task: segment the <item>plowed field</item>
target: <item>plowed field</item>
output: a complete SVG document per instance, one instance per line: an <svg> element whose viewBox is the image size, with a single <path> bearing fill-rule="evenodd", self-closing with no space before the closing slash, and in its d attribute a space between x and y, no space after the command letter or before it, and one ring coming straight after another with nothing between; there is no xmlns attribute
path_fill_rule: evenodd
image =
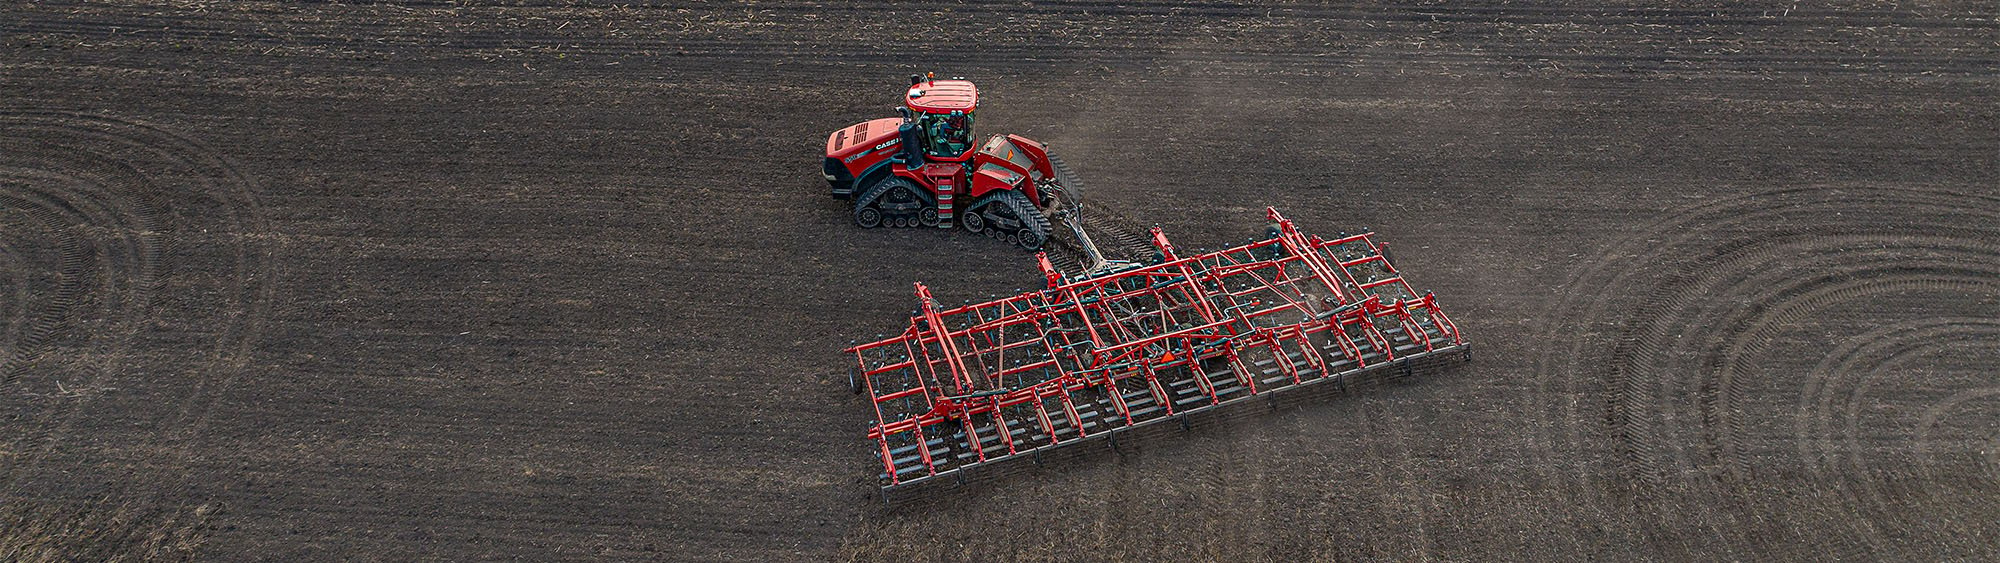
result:
<svg viewBox="0 0 2000 563"><path fill-rule="evenodd" d="M407 2L377 4L27 1L0 8L0 560L535 560L1923 560L2000 558L2000 123L2000 11L1990 3L1468 3L1392 5L1045 1L966 4ZM1032 256L995 240L929 229L858 229L818 175L821 142L835 128L891 113L907 74L928 70L981 84L980 133L1013 132L1050 143L1088 182L1091 203L1164 230L1184 249L1219 248L1261 232L1267 204L1315 233L1375 229L1413 285L1435 292L1479 350L1472 363L957 490L947 497L887 509L876 495L867 405L846 390L842 346L902 328L918 280L952 303L1039 286Z"/></svg>

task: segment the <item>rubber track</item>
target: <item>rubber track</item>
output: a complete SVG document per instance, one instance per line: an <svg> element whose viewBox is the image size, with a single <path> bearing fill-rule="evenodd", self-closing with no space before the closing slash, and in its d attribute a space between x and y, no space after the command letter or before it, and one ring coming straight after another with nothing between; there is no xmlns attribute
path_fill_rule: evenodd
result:
<svg viewBox="0 0 2000 563"><path fill-rule="evenodd" d="M1004 204L1016 218L1026 218L1026 229L1039 235L1045 249L1052 241L1050 220L1030 203L1024 194L1017 191L1009 190L994 194L982 199L969 208L971 212L976 212L991 204ZM999 238L996 230L989 227L984 232L988 237Z"/></svg>
<svg viewBox="0 0 2000 563"><path fill-rule="evenodd" d="M916 214L890 214L883 212L881 225L875 228L881 228L927 228L932 231L937 226L925 226L916 221ZM886 180L877 183L859 198L854 198L854 210L859 210L864 206L874 206L874 200L879 200L894 184ZM917 200L924 200L924 206L936 206L936 200L932 200L929 194L912 182L910 194L916 194ZM905 218L911 222L907 226L899 226L891 221L899 218ZM847 220L855 220L851 213ZM900 178L900 176L890 176L890 178Z"/></svg>

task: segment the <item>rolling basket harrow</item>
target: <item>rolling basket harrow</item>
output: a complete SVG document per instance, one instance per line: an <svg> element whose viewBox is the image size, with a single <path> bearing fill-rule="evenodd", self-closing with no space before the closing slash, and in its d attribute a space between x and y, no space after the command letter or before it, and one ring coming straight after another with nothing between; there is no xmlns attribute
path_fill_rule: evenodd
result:
<svg viewBox="0 0 2000 563"><path fill-rule="evenodd" d="M1340 382L1363 372L1392 369L1407 375L1414 361L1471 351L1467 342L1430 293L1418 293L1403 279L1368 232L1325 240L1300 232L1274 209L1266 210L1275 225L1265 240L1195 256L1179 256L1158 228L1151 231L1156 263L1115 265L1072 277L1053 267L1045 255L1038 256L1048 288L993 301L948 308L939 305L922 283L915 285L920 306L900 335L846 349L855 358L849 382L869 399L877 419L868 432L882 463L881 487L886 492L1018 459L1035 459L1056 448L1118 435L1145 427L1179 422L1258 397Z"/></svg>

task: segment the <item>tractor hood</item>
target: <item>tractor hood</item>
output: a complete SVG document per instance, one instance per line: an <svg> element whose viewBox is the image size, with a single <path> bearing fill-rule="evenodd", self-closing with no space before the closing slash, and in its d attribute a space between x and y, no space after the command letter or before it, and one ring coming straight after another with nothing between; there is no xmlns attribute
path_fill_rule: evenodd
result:
<svg viewBox="0 0 2000 563"><path fill-rule="evenodd" d="M842 158L881 148L889 148L882 144L897 141L897 128L902 120L898 118L884 118L869 121L837 130L829 135L826 147L826 157Z"/></svg>

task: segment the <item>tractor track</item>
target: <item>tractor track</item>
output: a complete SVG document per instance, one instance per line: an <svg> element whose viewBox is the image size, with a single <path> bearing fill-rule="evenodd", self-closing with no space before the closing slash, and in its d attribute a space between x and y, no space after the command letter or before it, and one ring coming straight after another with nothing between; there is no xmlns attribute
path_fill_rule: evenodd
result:
<svg viewBox="0 0 2000 563"><path fill-rule="evenodd" d="M1978 349L1993 349L2000 340L2000 327L1989 317L1944 317L1890 324L1845 342L1814 369L1816 392L1800 400L1800 441L1798 451L1816 474L1826 477L1863 472L1892 477L1889 481L1845 479L1821 479L1822 486L1837 489L1851 504L1874 505L1885 511L1908 511L1908 504L1933 509L1995 509L1994 493L2000 484L1989 471L1969 471L1965 464L1940 472L1931 454L1930 434L1948 412L1978 400L1990 404L2000 392L1990 385L1961 390L1931 401L1916 419L1862 422L1867 415L1860 406L1876 389L1895 394L1898 381L1884 378L1884 370L1926 355L1975 344ZM1905 423L1898 431L1911 434L1916 468L1868 453L1859 437L1885 423ZM1938 537L1937 541L1967 541L1968 553L1991 552L1993 547L1965 537ZM1969 427L1983 427L1976 418ZM1925 501L1911 503L1912 494ZM1860 528L1869 523L1853 523Z"/></svg>
<svg viewBox="0 0 2000 563"><path fill-rule="evenodd" d="M1701 423L1700 455L1691 460L1698 466L1716 466L1740 479L1749 474L1747 465L1733 450L1737 431L1734 420L1722 414L1732 411L1730 376L1743 360L1730 361L1715 353L1726 350L1730 359L1757 353L1772 332L1819 306L1880 293L1894 293L1927 286L1931 280L1952 280L1967 289L1981 289L1979 266L1960 267L1927 261L1912 266L1904 258L1853 260L1842 247L1827 244L1840 239L1829 232L1800 235L1810 240L1755 248L1739 257L1715 261L1690 277L1702 281L1702 285L1675 289L1674 297L1658 299L1640 312L1656 314L1679 324L1655 324L1645 333L1623 333L1613 353L1614 380L1624 383L1623 391L1609 409L1619 433L1632 442L1637 482L1662 485L1668 463L1660 459L1661 450L1682 442L1662 437L1657 429L1644 422L1660 414L1649 411L1655 404L1674 401L1662 396L1677 392L1647 374L1663 371L1663 342L1678 341L1673 335L1707 331L1714 336L1698 344L1707 356L1694 364L1702 378L1690 389ZM1737 318L1695 295L1740 296L1754 304L1755 317ZM1827 273L1799 279L1769 274L1815 272L1798 256L1810 256L1828 262ZM1692 302L1709 306L1705 312L1693 313L1669 307ZM1903 250L1934 251L1940 248L1916 240ZM1768 260L1784 254L1791 269L1769 267ZM1974 252L1973 260L2000 255Z"/></svg>
<svg viewBox="0 0 2000 563"><path fill-rule="evenodd" d="M23 326L17 337L9 340L8 354L0 362L0 384L10 388L18 381L28 365L40 356L43 344L61 327L67 323L71 309L76 305L83 281L87 278L85 259L87 252L81 240L70 227L69 217L38 202L0 194L0 203L12 208L28 210L30 216L40 221L59 237L59 257L55 273L58 283L47 300L48 305L40 309L29 307L29 284L23 282L16 294L17 302L10 305L8 309L29 320L9 319L9 326Z"/></svg>
<svg viewBox="0 0 2000 563"><path fill-rule="evenodd" d="M1931 498L1917 506L1942 507L1970 505L1977 509L1993 509L1997 503L1992 495L2000 480L1989 474L1981 481L1963 466L1941 473L1931 457L1930 433L1947 412L1973 401L1991 401L2000 391L1993 387L1966 389L1929 404L1913 425L1898 430L1912 434L1912 445L1921 462L1916 470L1899 467L1893 462L1863 459L1860 404L1867 399L1871 387L1894 387L1894 381L1880 381L1881 373L1888 366L1920 356L1971 344L1987 350L2000 343L2000 324L1989 318L1943 318L1898 322L1849 338L1814 367L1809 387L1800 397L1796 419L1797 453L1821 490L1829 491L1851 506L1872 506L1884 511L1908 511L1907 503L1894 500L1881 481L1843 479L1850 474L1890 475L1918 483L1944 485L1920 491ZM1849 535L1866 543L1853 549L1854 555L1896 553L1896 544L1884 540L1886 532L1868 520L1850 520L1841 524L1853 528ZM1982 546L1967 545L1969 553Z"/></svg>
<svg viewBox="0 0 2000 563"><path fill-rule="evenodd" d="M1915 244L1902 250L1940 253L1965 262L1926 260L1915 266L1902 260L1890 260L1865 270L1857 260L1837 264L1846 270L1786 288L1765 299L1775 302L1784 299L1782 306L1768 307L1755 316L1742 319L1726 330L1724 353L1709 356L1703 371L1717 374L1704 381L1701 394L1704 422L1714 429L1708 441L1712 442L1710 455L1718 461L1734 463L1727 468L1738 478L1748 478L1752 469L1739 452L1741 428L1729 413L1739 411L1728 392L1738 374L1747 374L1772 339L1789 323L1806 317L1825 305L1877 295L1913 292L2000 292L2000 263L1980 264L1978 260L2000 256L1992 247L1970 250L1953 248L1953 239Z"/></svg>
<svg viewBox="0 0 2000 563"><path fill-rule="evenodd" d="M5 438L12 457L0 469L0 495L34 495L33 483L88 453L70 444L110 418L155 429L132 453L145 459L144 468L111 477L125 504L82 506L71 510L137 512L158 521L133 525L192 526L152 507L179 506L191 483L185 474L202 421L212 415L217 395L246 359L248 335L256 329L238 324L252 308L241 302L259 283L239 277L249 272L220 270L236 282L220 287L202 286L184 275L170 282L165 277L181 254L210 252L204 241L248 232L231 224L244 211L230 200L241 201L241 175L184 137L130 121L67 112L5 109L0 112L0 205L33 218L61 240L59 257L48 266L55 287L18 293L28 299L7 308L34 316L20 338L6 343L3 401L31 418ZM219 337L206 349L162 350L154 342L187 342L184 335L157 332L164 326L194 327ZM145 394L154 407L135 412L112 410L133 394ZM181 529L135 532L178 537L191 532ZM13 266L34 271L39 266L17 259ZM11 240L5 246L22 247L35 242ZM92 435L91 444L111 443ZM173 358L164 364L147 357Z"/></svg>
<svg viewBox="0 0 2000 563"><path fill-rule="evenodd" d="M27 306L30 302L30 284L24 275L18 273L26 268L22 265L26 259L18 254L24 250L12 247L6 239L0 239L0 288L10 288L0 291L0 342L10 343L9 354L13 351L11 343L21 342L32 318L40 315L38 311L29 310ZM15 220L0 217L0 224L18 224ZM10 356L0 356L0 361L7 361ZM4 208L0 208L0 213L5 213Z"/></svg>
<svg viewBox="0 0 2000 563"><path fill-rule="evenodd" d="M1924 272L1892 264L1884 264L1879 271L1856 270L1834 275L1838 282L1827 279L1810 280L1777 293L1784 294L1769 301L1781 304L1725 330L1726 337L1711 345L1711 351L1722 342L1729 342L1731 361L1743 364L1752 361L1747 355L1763 354L1765 343L1789 323L1808 318L1833 305L1914 292L1974 292L2000 289L1991 279L2000 273L2000 267L1982 271L1953 270L1947 267ZM1719 357L1711 354L1702 372L1716 374L1702 378L1696 399L1700 404L1703 463L1711 464L1728 485L1727 496L1741 496L1737 490L1754 481L1756 469L1742 452L1741 415L1729 416L1739 411L1731 402L1736 396L1733 378L1744 369L1731 370ZM1730 515L1737 524L1717 530L1732 534L1732 541L1745 547L1757 543L1757 538L1782 537L1781 530L1767 530L1762 533L1742 533L1741 529L1751 527L1745 516ZM1866 481L1868 473L1850 473L1846 479ZM1746 506L1741 512L1765 512ZM1763 523L1767 527L1786 527L1779 524Z"/></svg>
<svg viewBox="0 0 2000 563"><path fill-rule="evenodd" d="M1579 280L1570 284L1589 287L1609 283L1617 284L1628 283L1621 280L1591 280L1587 278L1615 275L1620 278L1639 278L1648 276L1650 272L1617 266L1623 262L1650 266L1649 262L1665 262L1682 245L1696 243L1707 236L1706 232L1684 227L1691 224L1709 225L1711 231L1758 223L1778 224L1779 214L1789 211L1790 201L1775 199L1775 196L1799 196L1801 192L1788 190L1737 197L1685 211L1672 213L1667 217L1639 230L1642 234L1627 238L1618 248L1605 252L1598 268L1578 275ZM1925 202L1931 210L1943 213L1963 212L1980 213L1984 208L1977 206L1965 206L1954 194L1944 193ZM1583 319L1595 319L1608 313L1613 292L1593 293L1593 301L1583 305L1570 304L1571 308L1584 307ZM1635 317L1657 316L1647 311L1660 308L1668 298L1657 293L1645 303ZM1584 341L1576 341L1566 356L1580 356ZM1920 190L1903 190L1891 188L1890 193L1913 193L1920 196L1928 193ZM1726 216L1727 223L1715 223L1706 217L1711 214ZM1758 255L1767 257L1778 250L1768 248ZM1754 242L1738 242L1742 246L1755 246ZM1574 441L1579 437L1573 433L1566 439ZM1648 249L1634 252L1630 249L1638 247ZM1571 323L1578 325L1587 324L1588 320ZM1557 318L1552 311L1549 318ZM1817 193L1825 190L1809 190Z"/></svg>
<svg viewBox="0 0 2000 563"><path fill-rule="evenodd" d="M1605 423L1621 444L1619 470L1640 496L1685 498L1709 480L1681 477L1688 469L1724 476L1724 483L1741 483L1769 469L1745 455L1739 378L1766 361L1765 350L1777 335L1826 308L1868 302L1872 297L1924 292L1989 296L2000 288L1990 281L2000 276L2000 233L1967 226L1993 223L1994 211L1977 196L1902 188L1770 192L1735 198L1668 215L1605 255L1605 266L1629 262L1643 267L1601 271L1625 279L1574 282L1601 288L1579 312L1553 313L1581 320L1572 326L1589 326L1597 316L1589 310L1613 311L1607 300L1637 292L1649 295L1625 318L1600 368L1584 362L1559 369L1603 373ZM1775 530L1740 535L1741 524L1715 530L1746 550ZM1893 226L1829 221L1839 215L1862 218L1898 217ZM1753 509L1735 506L1727 494L1704 508L1728 513ZM1823 224L1788 229L1764 226L1799 224L1790 218L1810 216ZM1694 381L1678 380L1675 366L1682 366ZM1657 281L1647 280L1647 272L1671 272ZM1574 429L1564 433L1573 441L1585 432ZM1554 420L1582 421L1574 412ZM1881 542L1868 537L1862 543L1879 548ZM1580 353L1568 361L1587 362ZM1573 386L1564 395L1583 391Z"/></svg>
<svg viewBox="0 0 2000 563"><path fill-rule="evenodd" d="M117 179L74 169L72 163L28 155L16 159L33 168L11 170L8 193L0 194L0 203L26 211L59 237L62 250L54 268L57 284L48 294L47 302L13 355L7 359L2 382L11 389L32 369L48 373L32 386L39 394L62 390L61 372L70 374L69 384L84 389L103 388L110 377L105 368L128 355L131 337L146 320L143 307L155 285L156 264L147 262L155 220L144 205L127 204L103 190L104 185ZM38 432L16 436L9 450L48 453L57 449L76 422L87 396L50 408L34 427ZM67 353L50 357L45 349L57 336L80 326L83 314L99 329L66 338L101 359L93 365L72 361ZM18 471L34 469L32 465L10 464L0 476L2 486ZM42 456L29 457L29 464L37 463Z"/></svg>

